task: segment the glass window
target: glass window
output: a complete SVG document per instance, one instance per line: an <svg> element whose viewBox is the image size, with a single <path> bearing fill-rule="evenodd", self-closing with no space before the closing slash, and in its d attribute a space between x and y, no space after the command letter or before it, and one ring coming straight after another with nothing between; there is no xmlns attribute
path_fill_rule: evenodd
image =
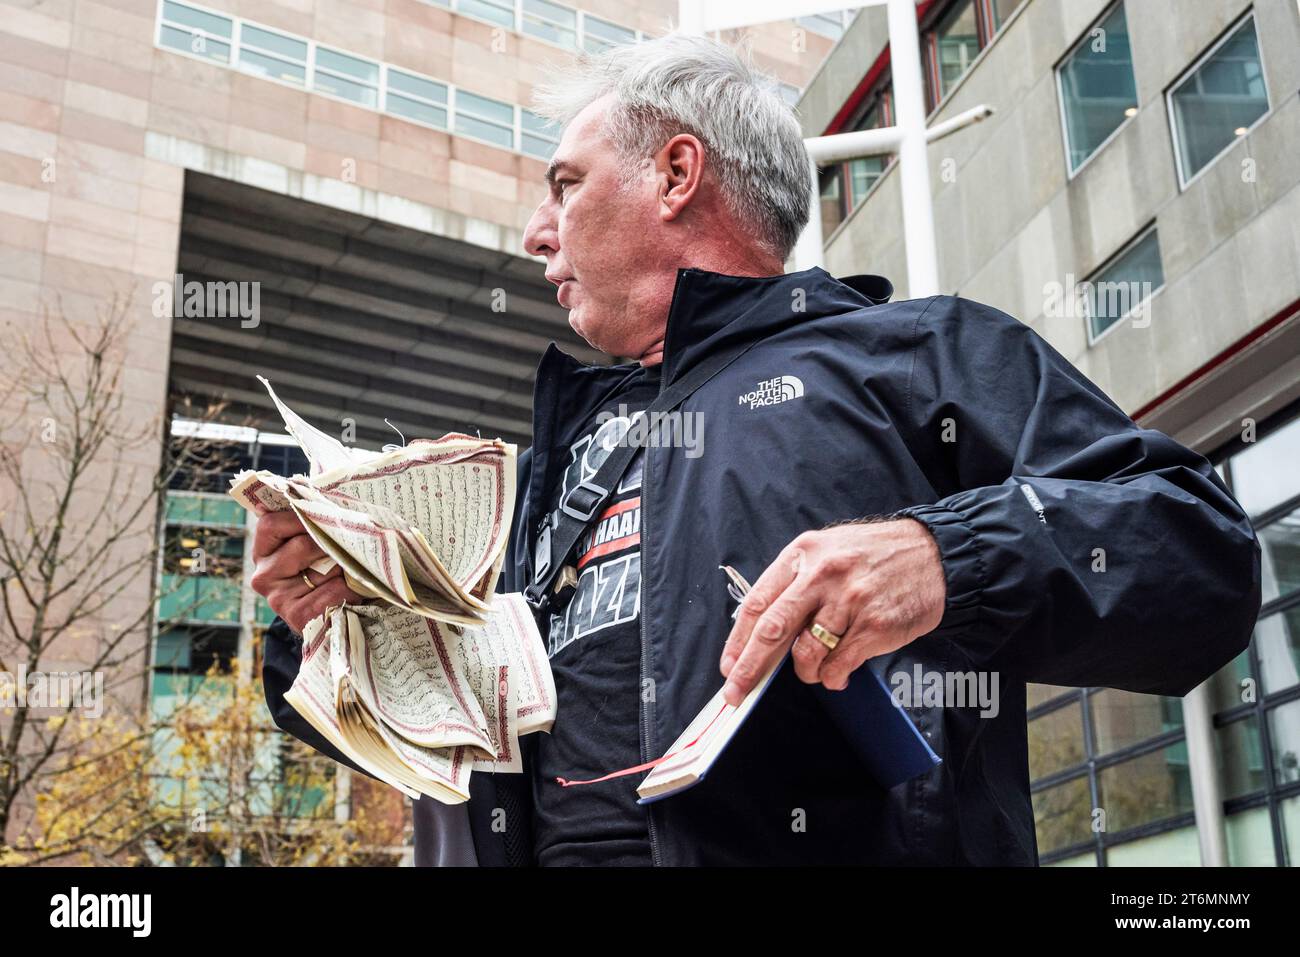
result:
<svg viewBox="0 0 1300 957"><path fill-rule="evenodd" d="M1109 847L1105 851L1106 865L1112 867L1137 866L1199 867L1201 863L1198 834L1194 825Z"/></svg>
<svg viewBox="0 0 1300 957"><path fill-rule="evenodd" d="M155 670L163 671L203 675L213 666L218 672L229 673L232 660L238 655L239 629L232 627L189 627L181 626L160 631L156 639Z"/></svg>
<svg viewBox="0 0 1300 957"><path fill-rule="evenodd" d="M990 7L993 30L998 30L1020 6L1023 0L990 0Z"/></svg>
<svg viewBox="0 0 1300 957"><path fill-rule="evenodd" d="M1061 686L1031 683L1026 685L1027 691L1027 710L1067 694L1077 694L1080 689Z"/></svg>
<svg viewBox="0 0 1300 957"><path fill-rule="evenodd" d="M588 52L599 53L620 44L632 43L636 41L636 34L634 30L611 23L588 14L583 14L583 46Z"/></svg>
<svg viewBox="0 0 1300 957"><path fill-rule="evenodd" d="M1046 865L1052 867L1097 867L1097 858L1095 852L1091 850L1085 853L1058 860Z"/></svg>
<svg viewBox="0 0 1300 957"><path fill-rule="evenodd" d="M1184 183L1206 166L1268 111L1269 106L1253 19L1251 15L1169 92L1169 105L1178 157L1180 175Z"/></svg>
<svg viewBox="0 0 1300 957"><path fill-rule="evenodd" d="M1098 772L1098 783L1102 807L1106 810L1106 831L1114 833L1192 811L1192 794L1185 742L1181 742L1103 769Z"/></svg>
<svg viewBox="0 0 1300 957"><path fill-rule="evenodd" d="M863 200L887 170L893 159L892 154L854 159L847 164L848 176L848 191L847 204L850 209L855 209ZM868 109L850 126L853 131L879 128L890 124L890 93L887 89L876 96Z"/></svg>
<svg viewBox="0 0 1300 957"><path fill-rule="evenodd" d="M1120 320L1133 312L1163 285L1164 281L1157 230L1152 228L1091 276L1085 283L1084 306L1088 316L1090 337L1094 339Z"/></svg>
<svg viewBox="0 0 1300 957"><path fill-rule="evenodd" d="M456 94L455 125L456 132L477 137L507 148L514 148L514 106L464 91L459 89Z"/></svg>
<svg viewBox="0 0 1300 957"><path fill-rule="evenodd" d="M1045 854L1093 839L1092 822L1092 806L1087 776L1083 776L1053 787L1034 792L1032 796L1039 852Z"/></svg>
<svg viewBox="0 0 1300 957"><path fill-rule="evenodd" d="M523 32L572 49L577 47L577 15L576 11L545 0L523 0L522 26Z"/></svg>
<svg viewBox="0 0 1300 957"><path fill-rule="evenodd" d="M233 21L229 18L223 17L166 0L163 5L159 41L162 46L227 64L230 62Z"/></svg>
<svg viewBox="0 0 1300 957"><path fill-rule="evenodd" d="M313 85L314 89L373 108L378 105L379 64L323 47L317 46Z"/></svg>
<svg viewBox="0 0 1300 957"><path fill-rule="evenodd" d="M1103 689L1092 694L1089 700L1089 709L1096 755L1107 754L1183 727L1181 699L1107 689Z"/></svg>
<svg viewBox="0 0 1300 957"><path fill-rule="evenodd" d="M1246 796L1265 789L1268 783L1264 762L1258 718L1254 715L1215 729L1215 747L1217 764L1224 798L1229 799Z"/></svg>
<svg viewBox="0 0 1300 957"><path fill-rule="evenodd" d="M235 502L227 496L221 496L184 492L168 491L166 498L165 518L167 522L174 524L215 524L241 528L246 525L246 512Z"/></svg>
<svg viewBox="0 0 1300 957"><path fill-rule="evenodd" d="M1300 700L1294 700L1270 710L1268 714L1268 723L1274 769L1275 784L1279 787L1300 781Z"/></svg>
<svg viewBox="0 0 1300 957"><path fill-rule="evenodd" d="M443 129L447 129L447 105L448 91L446 85L389 67L385 108L390 113Z"/></svg>
<svg viewBox="0 0 1300 957"><path fill-rule="evenodd" d="M1267 807L1259 807L1229 815L1225 818L1229 866L1275 866L1276 862L1271 824Z"/></svg>
<svg viewBox="0 0 1300 957"><path fill-rule="evenodd" d="M1262 601L1267 603L1289 595L1300 589L1300 508L1256 530L1262 549Z"/></svg>
<svg viewBox="0 0 1300 957"><path fill-rule="evenodd" d="M1294 465L1300 461L1300 417L1278 430L1260 439L1234 456L1230 464L1232 474L1234 495L1250 516L1258 516L1300 494L1300 475Z"/></svg>
<svg viewBox="0 0 1300 957"><path fill-rule="evenodd" d="M1215 712L1224 711L1244 704L1254 699L1247 693L1252 690L1253 681L1249 656L1249 651L1243 651L1227 665L1214 674L1210 679L1210 692ZM1254 689L1256 698L1258 689Z"/></svg>
<svg viewBox="0 0 1300 957"><path fill-rule="evenodd" d="M837 164L819 171L819 193L823 240L828 238L846 217L844 198L843 179L844 165Z"/></svg>
<svg viewBox="0 0 1300 957"><path fill-rule="evenodd" d="M1292 797L1280 802L1279 806L1282 820L1282 828L1286 858L1282 863L1286 866L1294 866L1300 863L1300 797Z"/></svg>
<svg viewBox="0 0 1300 957"><path fill-rule="evenodd" d="M278 56L306 63L307 55L307 45L305 41L256 27L249 24L243 24L241 28L240 41L242 47L254 47Z"/></svg>
<svg viewBox="0 0 1300 957"><path fill-rule="evenodd" d="M515 12L513 0L458 0L457 8L458 12L479 18L513 29L515 24Z"/></svg>
<svg viewBox="0 0 1300 957"><path fill-rule="evenodd" d="M239 61L241 69L252 74L301 85L305 84L308 45L305 41L246 24L241 25Z"/></svg>
<svg viewBox="0 0 1300 957"><path fill-rule="evenodd" d="M965 0L957 4L938 24L932 34L932 57L930 103L935 106L965 73L978 54L981 46L975 3L971 0Z"/></svg>
<svg viewBox="0 0 1300 957"><path fill-rule="evenodd" d="M221 16L167 0L163 5L163 20L180 26L194 28L215 37L220 37L230 40L232 31L232 22L230 18Z"/></svg>
<svg viewBox="0 0 1300 957"><path fill-rule="evenodd" d="M161 670L188 671L190 666L190 653L191 647L189 629L171 629L159 633L156 639L155 654L155 668Z"/></svg>
<svg viewBox="0 0 1300 957"><path fill-rule="evenodd" d="M891 158L884 156L874 156L852 160L849 164L850 194L853 207L857 207L887 170Z"/></svg>
<svg viewBox="0 0 1300 957"><path fill-rule="evenodd" d="M1266 617L1257 623L1252 639L1259 660L1264 693L1270 694L1292 687L1300 682L1300 605Z"/></svg>
<svg viewBox="0 0 1300 957"><path fill-rule="evenodd" d="M527 110L521 109L521 125L522 139L521 148L523 152L548 160L558 144L558 126Z"/></svg>
<svg viewBox="0 0 1300 957"><path fill-rule="evenodd" d="M1028 752L1030 776L1033 781L1082 763L1085 759L1081 702L1077 701L1053 710L1030 721L1028 728Z"/></svg>
<svg viewBox="0 0 1300 957"><path fill-rule="evenodd" d="M1120 4L1089 31L1057 70L1065 130L1068 166L1072 175L1103 144L1128 117L1137 114L1138 104L1124 6Z"/></svg>

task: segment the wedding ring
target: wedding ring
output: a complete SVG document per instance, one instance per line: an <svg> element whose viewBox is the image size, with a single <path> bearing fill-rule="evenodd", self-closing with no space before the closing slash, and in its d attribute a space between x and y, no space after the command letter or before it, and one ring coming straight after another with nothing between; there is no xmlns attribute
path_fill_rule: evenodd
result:
<svg viewBox="0 0 1300 957"><path fill-rule="evenodd" d="M809 628L811 634L829 650L833 651L835 649L842 637L830 631L820 624L814 621Z"/></svg>
<svg viewBox="0 0 1300 957"><path fill-rule="evenodd" d="M313 590L317 586L312 583L307 574L304 571L301 576L302 579L307 586L309 590Z"/></svg>

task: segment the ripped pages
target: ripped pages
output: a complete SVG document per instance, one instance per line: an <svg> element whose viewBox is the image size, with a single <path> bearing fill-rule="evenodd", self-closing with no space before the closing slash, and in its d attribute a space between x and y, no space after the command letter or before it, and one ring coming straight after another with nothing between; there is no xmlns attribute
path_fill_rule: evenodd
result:
<svg viewBox="0 0 1300 957"><path fill-rule="evenodd" d="M339 565L349 587L373 602L332 608L304 628L301 667L285 699L337 749L372 775L411 796L425 794L450 804L466 801L471 770L520 771L519 735L549 729L555 717L555 691L546 652L532 614L521 594L494 594L506 550L515 498L515 446L455 433L378 453L357 450L312 427L283 404L263 379L290 432L309 459L311 476L245 471L234 477L230 494L254 515L291 510L326 557L311 567L322 574Z"/></svg>

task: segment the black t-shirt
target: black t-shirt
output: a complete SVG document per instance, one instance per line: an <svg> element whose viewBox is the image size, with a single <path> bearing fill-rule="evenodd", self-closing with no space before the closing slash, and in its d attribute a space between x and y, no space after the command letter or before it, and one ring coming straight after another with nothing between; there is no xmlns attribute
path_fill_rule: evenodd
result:
<svg viewBox="0 0 1300 957"><path fill-rule="evenodd" d="M578 573L577 587L567 605L543 627L557 694L557 717L551 733L538 735L533 781L535 854L539 865L650 865L647 810L638 804L635 788L644 775L630 775L595 784L563 787L555 779L586 780L641 763L639 728L640 696L640 495L643 452L638 452L602 509L567 557ZM591 478L615 445L658 394L661 365L635 370L621 389L608 398L570 447L563 483L550 507L579 482Z"/></svg>

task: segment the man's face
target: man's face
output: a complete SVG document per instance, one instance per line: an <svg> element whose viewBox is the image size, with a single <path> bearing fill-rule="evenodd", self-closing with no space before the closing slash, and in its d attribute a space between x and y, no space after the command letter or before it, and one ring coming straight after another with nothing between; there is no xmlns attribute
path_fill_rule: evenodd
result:
<svg viewBox="0 0 1300 957"><path fill-rule="evenodd" d="M613 99L608 97L593 102L569 123L547 173L549 192L532 216L524 234L524 250L547 259L546 277L558 285L558 303L570 310L569 323L589 344L607 354L637 358L661 338L672 288L669 283L665 300L664 265L671 256L657 240L663 227L657 212L658 178L649 164L647 175L637 177L631 185L623 187L624 163L600 127Z"/></svg>

